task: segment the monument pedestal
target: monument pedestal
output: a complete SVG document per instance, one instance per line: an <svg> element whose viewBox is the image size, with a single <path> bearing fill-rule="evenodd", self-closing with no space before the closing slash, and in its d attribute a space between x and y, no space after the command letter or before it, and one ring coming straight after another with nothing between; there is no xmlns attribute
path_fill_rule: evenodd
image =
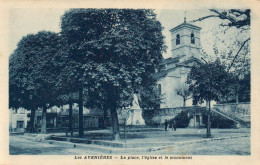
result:
<svg viewBox="0 0 260 165"><path fill-rule="evenodd" d="M142 116L142 110L139 105L138 99L136 94L134 94L134 99L132 104L132 108L131 106L128 111L129 111L128 119L126 119L126 125L145 125L145 122Z"/></svg>
<svg viewBox="0 0 260 165"><path fill-rule="evenodd" d="M126 125L145 125L145 122L142 116L142 109L130 109L129 112L129 116L126 122Z"/></svg>

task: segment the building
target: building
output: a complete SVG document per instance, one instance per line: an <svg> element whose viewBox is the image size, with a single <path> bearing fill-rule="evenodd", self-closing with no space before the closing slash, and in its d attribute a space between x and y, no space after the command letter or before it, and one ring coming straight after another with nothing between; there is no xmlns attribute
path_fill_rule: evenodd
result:
<svg viewBox="0 0 260 165"><path fill-rule="evenodd" d="M69 126L69 105L65 105L59 108L55 106L50 108L47 110L46 119L46 128L50 130L53 129L61 129L59 128L67 129ZM94 109L90 110L84 107L83 110L83 127L86 128L98 128L100 125L103 118L103 111L98 109ZM79 111L77 105L78 104L73 104L73 108L72 106L73 111L72 115L73 119L73 128L78 128L78 117ZM38 109L35 113L34 122L35 125L39 128L41 127L42 117L42 111Z"/></svg>
<svg viewBox="0 0 260 165"><path fill-rule="evenodd" d="M185 83L187 79L187 76L192 66L201 63L201 56L200 49L201 51L200 36L200 32L201 28L186 22L186 20L183 21L185 22L175 27L170 30L171 34L172 48L171 52L172 56L164 60L163 62L165 65L166 69L162 72L157 75L159 79L158 84L159 90L164 97L162 105L161 103L161 108L168 108L183 107L183 98L177 94L176 90L179 89L182 91L185 90L186 86ZM192 101L188 100L186 104L188 106L192 106Z"/></svg>
<svg viewBox="0 0 260 165"><path fill-rule="evenodd" d="M27 124L29 119L27 116L27 111L25 109L21 108L20 108L16 110L12 109L9 110L9 132L12 133L24 133L26 128L27 128Z"/></svg>
<svg viewBox="0 0 260 165"><path fill-rule="evenodd" d="M159 91L163 97L162 103L160 106L160 112L151 119L156 123L161 124L166 120L164 119L171 120L178 114L177 112L182 112L184 106L189 108L187 109L192 118L189 125L191 127L200 127L204 125L202 122L202 115L198 109L198 107L196 111L192 110L192 101L193 100L189 99L184 102L183 97L176 93L183 93L188 90L188 86L185 82L192 66L202 63L201 58L201 53L200 32L201 28L192 24L186 22L186 18L184 18L184 22L170 30L171 36L171 45L172 49L170 58L164 59L163 63L165 66L165 70L157 74L158 81L158 85Z"/></svg>

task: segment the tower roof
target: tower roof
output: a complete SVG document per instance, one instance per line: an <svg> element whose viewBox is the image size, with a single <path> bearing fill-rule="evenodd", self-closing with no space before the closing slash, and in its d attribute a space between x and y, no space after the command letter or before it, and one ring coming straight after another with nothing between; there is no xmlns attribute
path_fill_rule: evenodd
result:
<svg viewBox="0 0 260 165"><path fill-rule="evenodd" d="M196 26L192 24L188 23L185 21L185 22L171 29L170 32L176 31L176 30L187 27L188 28L192 29L199 30L202 28L197 26Z"/></svg>

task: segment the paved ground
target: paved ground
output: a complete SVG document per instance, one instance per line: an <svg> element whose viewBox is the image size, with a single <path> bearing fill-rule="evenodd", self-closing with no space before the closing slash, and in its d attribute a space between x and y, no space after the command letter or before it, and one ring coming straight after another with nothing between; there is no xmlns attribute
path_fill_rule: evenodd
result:
<svg viewBox="0 0 260 165"><path fill-rule="evenodd" d="M100 152L96 152L89 150L76 149L65 147L60 145L48 144L40 142L37 142L29 139L23 138L20 137L23 135L17 135L15 136L10 136L9 140L9 154L12 155L71 155L96 154L101 154Z"/></svg>
<svg viewBox="0 0 260 165"><path fill-rule="evenodd" d="M244 129L212 129L212 133L213 137L217 138L222 137L230 137L247 135L249 137L241 137L233 139L229 139L197 143L189 144L183 144L185 145L171 147L157 151L148 152L140 153L143 155L160 155L164 154L179 155L250 155L250 129ZM21 154L26 155L79 155L85 154L90 155L105 154L101 152L85 149L74 148L70 148L58 145L51 144L47 144L39 142L32 141L31 139L20 138L26 135L18 135L14 136L10 136L10 155L17 155ZM165 132L161 130L152 129L150 130L143 129L137 130L128 131L127 137L127 143L138 144L138 143L142 144L147 143L146 147L150 146L152 142L155 144L159 142L177 142L204 139L205 133L205 129L179 129L175 132L176 131L169 131ZM136 153L130 152L128 154L134 154ZM59 134L60 136L64 136L64 134ZM103 133L100 129L99 133Z"/></svg>
<svg viewBox="0 0 260 165"><path fill-rule="evenodd" d="M149 153L147 154L162 155L169 155L167 154L176 155L250 155L250 137L243 137L241 138L231 139L221 140L206 142L190 144L188 144L181 146L172 147L162 150Z"/></svg>

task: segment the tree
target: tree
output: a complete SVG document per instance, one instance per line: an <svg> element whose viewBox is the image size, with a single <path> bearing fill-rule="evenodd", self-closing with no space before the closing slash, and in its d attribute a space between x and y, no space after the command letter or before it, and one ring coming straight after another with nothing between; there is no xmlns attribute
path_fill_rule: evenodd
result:
<svg viewBox="0 0 260 165"><path fill-rule="evenodd" d="M12 108L17 109L21 107L31 111L30 120L30 132L34 132L34 122L35 112L38 107L36 107L35 100L33 100L32 93L26 92L24 92L23 79L24 74L23 71L26 67L23 62L24 60L24 56L19 54L17 50L14 51L9 58L9 108Z"/></svg>
<svg viewBox="0 0 260 165"><path fill-rule="evenodd" d="M220 26L216 28L221 32L215 32L214 37L215 42L213 44L213 48L215 56L220 59L223 64L227 66L226 70L232 74L233 74L233 83L229 85L233 88L232 94L236 96L236 102L238 102L238 98L244 96L239 96L239 91L241 83L239 83L250 71L250 21L251 17L250 13L250 9L238 9L222 10L210 9L211 14L197 19L191 22L201 21L206 20L211 18L212 19L221 20ZM251 87L249 86L247 89Z"/></svg>
<svg viewBox="0 0 260 165"><path fill-rule="evenodd" d="M191 94L191 90L190 92L189 87L186 83L184 84L182 85L184 86L180 86L175 89L175 90L177 94L178 95L182 97L183 99L183 107L186 107L186 101L192 98L191 96L190 98Z"/></svg>
<svg viewBox="0 0 260 165"><path fill-rule="evenodd" d="M33 122L34 113L35 107L42 108L42 122L41 133L46 133L46 112L48 107L55 104L55 97L58 90L55 85L55 82L58 70L54 69L57 62L53 60L53 55L57 52L59 43L59 36L55 33L45 31L41 31L36 34L30 34L22 38L20 42L18 43L17 48L10 58L10 81L9 85L10 89L10 106L21 107L27 108L32 110L31 121Z"/></svg>
<svg viewBox="0 0 260 165"><path fill-rule="evenodd" d="M162 97L160 93L156 83L152 84L144 84L144 86L141 86L138 91L139 95L138 98L140 107L143 109L159 109L162 102Z"/></svg>
<svg viewBox="0 0 260 165"><path fill-rule="evenodd" d="M222 99L220 101L221 103L230 102L228 103L233 102L237 103L242 102L250 102L250 71L242 76L241 75L239 76L233 73L230 73L230 83L228 84L227 85L230 90L230 92L226 95L221 96Z"/></svg>
<svg viewBox="0 0 260 165"><path fill-rule="evenodd" d="M250 27L250 9L243 9L245 10L237 9L224 10L208 9L214 14L206 16L193 21L191 22L201 21L205 19L211 18L213 17L218 18L222 20L226 20L226 22L220 25L223 26L233 27L240 28L248 28L249 25Z"/></svg>
<svg viewBox="0 0 260 165"><path fill-rule="evenodd" d="M69 104L69 127L68 131L72 131L73 129L73 103L76 103L78 99L78 93L71 93L73 92L69 93L58 96L56 105L60 105L61 106L67 104Z"/></svg>
<svg viewBox="0 0 260 165"><path fill-rule="evenodd" d="M219 101L221 95L227 94L228 90L225 85L229 83L229 74L225 71L225 67L221 64L219 60L216 60L216 61L198 65L193 67L188 75L187 80L187 84L190 84L189 88L193 93L193 104L202 103L206 101L208 105L208 117L207 132L206 137L210 137L211 136L210 127L210 120L211 110L210 106L211 101Z"/></svg>
<svg viewBox="0 0 260 165"><path fill-rule="evenodd" d="M232 44L238 45L237 50L237 51L232 50L231 49L229 53L225 52L226 55L229 55L228 71L233 69L232 68L232 67L236 67L235 64L239 62L245 63L245 61L239 61L239 56L248 56L246 55L250 53L250 50L248 50L250 38L250 36L248 32L250 31L250 21L251 17L250 13L250 9L237 9L223 10L209 9L213 14L199 18L195 20L191 21L192 22L200 21L211 18L215 18L219 19L223 21L224 22L220 24L220 28L221 27L227 28L222 32L225 34L227 30L231 29L233 31L237 31L238 32L235 37L239 39L238 35L241 36L241 41L238 40L234 43ZM226 44L225 41L224 42L222 38L222 43ZM215 48L215 52L218 51L216 47ZM230 43L228 46L231 47ZM225 57L226 60L228 57ZM223 54L220 55L223 56ZM246 33L245 35L243 34Z"/></svg>
<svg viewBox="0 0 260 165"><path fill-rule="evenodd" d="M156 20L156 16L152 10L113 9L71 9L62 16L61 23L61 35L65 38L71 59L79 65L78 70L80 76L76 79L88 90L88 99L94 105L99 101L105 103L111 113L112 121L113 135L114 139L119 139L119 129L117 111L121 108L129 106L133 99L133 94L138 92L141 83L149 82L151 75L162 69L161 63L162 59L162 53L165 49L162 32L161 24ZM93 97L96 96L89 93L94 90L96 94L103 94L106 98L98 97ZM98 100L93 102L94 98Z"/></svg>

